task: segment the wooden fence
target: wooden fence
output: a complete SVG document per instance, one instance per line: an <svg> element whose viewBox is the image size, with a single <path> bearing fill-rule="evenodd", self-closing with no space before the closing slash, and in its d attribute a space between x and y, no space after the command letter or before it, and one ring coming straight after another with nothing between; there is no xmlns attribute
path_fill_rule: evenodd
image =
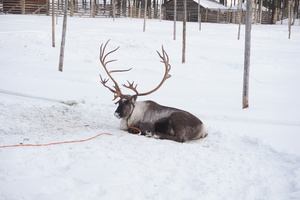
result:
<svg viewBox="0 0 300 200"><path fill-rule="evenodd" d="M52 11L52 0L0 0L0 13L25 14L40 14L51 15ZM75 5L74 1L70 1L68 11L70 16L85 17L113 17L113 5L93 5L89 2L83 1L77 1ZM216 10L212 11L207 8L201 8L201 22L218 23L238 23L238 13L234 10ZM115 6L114 17L119 17L144 18L144 8L137 8L133 6L129 7L119 6ZM161 13L158 5L156 9L148 8L146 13L148 19L155 19L159 18L169 20L173 20L172 11L167 11L164 7ZM63 16L64 4L64 0L56 0L54 5L55 9L55 14L59 16ZM188 21L198 21L198 16L196 11L192 13L187 13ZM268 12L263 12L262 17L262 24L267 24L271 22ZM245 20L245 11L244 11L241 18L243 24Z"/></svg>
<svg viewBox="0 0 300 200"><path fill-rule="evenodd" d="M2 0L2 11L3 13L16 14L46 14L49 9L48 8L49 4L48 6L47 0Z"/></svg>

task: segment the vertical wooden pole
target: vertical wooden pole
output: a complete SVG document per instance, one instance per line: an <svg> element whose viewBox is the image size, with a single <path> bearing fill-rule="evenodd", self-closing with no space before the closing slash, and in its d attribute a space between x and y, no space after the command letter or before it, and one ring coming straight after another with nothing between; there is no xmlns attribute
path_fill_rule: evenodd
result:
<svg viewBox="0 0 300 200"><path fill-rule="evenodd" d="M160 0L160 22L162 18L162 3L163 5L162 1L164 0Z"/></svg>
<svg viewBox="0 0 300 200"><path fill-rule="evenodd" d="M238 0L238 24L239 22L238 31L238 41L240 39L240 35L241 23L242 10L242 6L241 1L243 0Z"/></svg>
<svg viewBox="0 0 300 200"><path fill-rule="evenodd" d="M72 0L70 0L70 17L73 17L74 13L74 1Z"/></svg>
<svg viewBox="0 0 300 200"><path fill-rule="evenodd" d="M67 21L68 5L68 0L65 0L65 6L63 22L62 38L61 43L60 55L59 64L59 71L63 72L63 63L64 57L65 41L66 35Z"/></svg>
<svg viewBox="0 0 300 200"><path fill-rule="evenodd" d="M55 3L54 0L52 0L52 47L55 47L55 5L54 7Z"/></svg>
<svg viewBox="0 0 300 200"><path fill-rule="evenodd" d="M50 14L50 0L47 0L46 4L46 8L47 12L46 10L46 16L49 16Z"/></svg>
<svg viewBox="0 0 300 200"><path fill-rule="evenodd" d="M245 42L244 69L243 89L243 109L249 107L249 78L250 64L250 60L251 40L251 36L252 16L252 0L247 0L246 9L246 18L245 37Z"/></svg>
<svg viewBox="0 0 300 200"><path fill-rule="evenodd" d="M132 19L133 17L133 12L132 14L133 10L133 6L134 5L130 4L130 18ZM130 1L128 2L130 3Z"/></svg>
<svg viewBox="0 0 300 200"><path fill-rule="evenodd" d="M288 33L289 31L288 35L288 39L290 39L291 35L291 28L292 18L291 20L292 12L292 8L291 4L292 6L292 1L290 0L288 2Z"/></svg>
<svg viewBox="0 0 300 200"><path fill-rule="evenodd" d="M91 0L91 18L95 18L95 0Z"/></svg>
<svg viewBox="0 0 300 200"><path fill-rule="evenodd" d="M183 0L184 7L183 18L183 33L182 48L182 63L185 63L186 47L186 27L187 11L187 5L186 0Z"/></svg>
<svg viewBox="0 0 300 200"><path fill-rule="evenodd" d="M254 2L253 1L254 7L253 11L254 13L254 23L257 23L258 19L257 21L258 18L257 13L257 0L253 0Z"/></svg>
<svg viewBox="0 0 300 200"><path fill-rule="evenodd" d="M259 22L261 25L262 21L262 0L259 0Z"/></svg>
<svg viewBox="0 0 300 200"><path fill-rule="evenodd" d="M115 0L112 0L112 9L113 21L115 21Z"/></svg>
<svg viewBox="0 0 300 200"><path fill-rule="evenodd" d="M25 0L21 0L21 14L25 14L25 6L26 8Z"/></svg>
<svg viewBox="0 0 300 200"><path fill-rule="evenodd" d="M174 0L174 18L173 33L173 40L176 40L176 28L177 14L177 0Z"/></svg>
<svg viewBox="0 0 300 200"><path fill-rule="evenodd" d="M199 29L201 32L201 11L200 0L198 0L198 17Z"/></svg>
<svg viewBox="0 0 300 200"><path fill-rule="evenodd" d="M147 0L145 0L144 14L144 22L143 27L143 31L144 33L146 29L146 25L147 11Z"/></svg>
<svg viewBox="0 0 300 200"><path fill-rule="evenodd" d="M60 3L59 5L60 1L61 0L57 0L57 4L56 17L56 24L58 24L58 19L59 13Z"/></svg>

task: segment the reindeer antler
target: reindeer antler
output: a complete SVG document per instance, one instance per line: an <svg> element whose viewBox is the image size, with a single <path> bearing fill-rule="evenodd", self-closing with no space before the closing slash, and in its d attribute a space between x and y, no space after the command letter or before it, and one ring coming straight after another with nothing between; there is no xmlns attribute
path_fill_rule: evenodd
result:
<svg viewBox="0 0 300 200"><path fill-rule="evenodd" d="M101 63L110 79L112 80L114 84L113 89L105 84L110 80L108 79L103 79L101 75L100 76L100 81L104 87L108 88L110 91L114 93L114 97L113 101L117 99L118 98L122 99L125 95L122 94L119 86L115 80L111 75L111 73L120 72L124 72L129 71L132 69L120 70L116 70L108 71L107 66L107 64L113 62L117 59L106 61L107 56L112 53L118 50L120 48L118 47L111 51L105 54L105 52L107 45L110 40L108 40L103 47L103 43L101 44L100 49L100 63ZM121 100L119 100L114 104L116 104Z"/></svg>
<svg viewBox="0 0 300 200"><path fill-rule="evenodd" d="M100 61L106 72L109 77L109 79L103 79L101 75L100 76L100 81L104 87L108 88L110 91L114 93L114 97L113 101L117 99L117 98L121 98L114 104L116 104L123 98L129 95L125 95L121 93L121 90L119 86L115 80L111 75L111 73L120 72L126 72L131 70L132 68L124 70L114 70L108 71L107 66L110 63L116 61L116 59L106 61L107 56L116 51L120 48L118 47L107 53L105 53L106 48L108 43L111 40L109 40L104 44L106 45L101 44L100 49ZM133 91L134 91L136 96L143 96L148 95L154 92L160 88L167 79L171 77L169 73L171 69L171 65L169 63L169 58L162 45L162 53L161 53L157 51L158 54L161 59L161 62L165 64L165 73L161 81L158 85L158 86L148 92L142 93L138 93L137 88L138 84L134 84L134 81L132 82L127 81L129 85L123 84L121 85ZM112 80L114 84L113 88L110 87L105 84L109 81L110 78Z"/></svg>
<svg viewBox="0 0 300 200"><path fill-rule="evenodd" d="M135 92L137 96L145 96L150 94L154 92L160 88L167 79L171 77L171 75L169 73L171 69L171 65L169 63L169 59L168 55L165 51L162 45L162 55L158 50L157 52L160 58L162 59L161 62L165 64L165 73L161 81L157 87L152 90L148 92L143 93L139 93L137 90L137 83L134 87L134 80L131 84L128 80L128 85L123 84L123 86L134 91Z"/></svg>

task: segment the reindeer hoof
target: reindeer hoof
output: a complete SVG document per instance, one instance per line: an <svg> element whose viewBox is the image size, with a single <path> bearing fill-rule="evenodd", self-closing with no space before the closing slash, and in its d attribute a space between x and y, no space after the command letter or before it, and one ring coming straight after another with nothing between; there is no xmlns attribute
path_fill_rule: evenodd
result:
<svg viewBox="0 0 300 200"><path fill-rule="evenodd" d="M157 134L147 131L145 132L145 136L157 139L159 139L159 136Z"/></svg>

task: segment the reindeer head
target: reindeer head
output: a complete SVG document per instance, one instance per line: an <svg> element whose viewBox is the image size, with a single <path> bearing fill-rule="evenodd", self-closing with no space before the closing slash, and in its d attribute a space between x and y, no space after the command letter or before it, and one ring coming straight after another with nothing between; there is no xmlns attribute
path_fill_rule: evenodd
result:
<svg viewBox="0 0 300 200"><path fill-rule="evenodd" d="M118 104L119 104L115 112L115 116L120 119L121 118L126 118L130 117L131 113L132 113L135 106L135 101L136 103L137 96L135 95L131 96L129 95L126 97L124 97L121 99L120 100Z"/></svg>
<svg viewBox="0 0 300 200"><path fill-rule="evenodd" d="M113 101L118 100L114 103L119 105L115 113L115 115L119 118L130 117L130 116L133 111L136 100L138 96L145 96L150 94L154 92L160 88L167 79L171 77L172 76L168 73L171 69L171 65L169 63L169 58L162 45L162 54L161 54L157 51L158 54L161 59L161 62L164 63L165 67L165 72L163 77L161 81L158 85L158 86L148 92L143 93L139 93L137 90L137 84L134 84L134 81L131 82L127 81L129 85L123 84L122 85L122 86L131 90L136 94L130 95L126 95L122 94L121 90L118 84L111 74L113 73L120 72L126 72L131 70L131 67L130 69L120 70L113 70L109 71L107 68L107 64L116 61L116 59L106 61L107 56L116 51L120 48L118 47L106 53L105 52L107 45L110 40L108 40L105 44L101 44L100 49L100 62L102 65L109 78L104 80L100 74L100 81L104 87L108 88L114 95L114 97ZM110 78L113 83L113 88L110 87L105 84L109 81Z"/></svg>

